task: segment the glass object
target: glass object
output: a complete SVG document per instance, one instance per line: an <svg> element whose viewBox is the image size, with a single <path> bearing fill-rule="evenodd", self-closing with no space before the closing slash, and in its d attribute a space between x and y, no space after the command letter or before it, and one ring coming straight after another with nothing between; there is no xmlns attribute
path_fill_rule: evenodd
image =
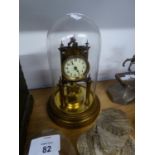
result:
<svg viewBox="0 0 155 155"><path fill-rule="evenodd" d="M71 37L75 37L79 45L84 45L88 42L90 47L88 56L88 60L90 65L90 68L89 73L94 83L97 79L98 70L100 51L100 42L101 42L99 29L98 28L94 22L84 15L79 13L70 13L58 20L54 25L48 32L47 36L48 56L51 74L52 84L54 87L58 82L59 77L60 79L61 73L61 66L60 53L58 48L60 47L61 42L65 45L67 45L70 40Z"/></svg>
<svg viewBox="0 0 155 155"><path fill-rule="evenodd" d="M96 127L95 125L92 129L80 136L77 142L77 149L80 155L134 155L135 151L134 142L134 138L132 137L132 133L133 129L129 122L129 121L126 115L123 111L116 109L112 108L108 108L101 113L97 120Z"/></svg>
<svg viewBox="0 0 155 155"><path fill-rule="evenodd" d="M52 86L58 85L57 89L53 97L49 101L49 114L58 124L62 121L64 126L67 121L67 126L72 127L78 127L90 123L97 117L99 110L99 101L95 93L95 88L97 79L100 50L100 33L98 28L93 21L84 15L79 13L70 13L65 16L56 22L53 26L48 32L47 38L48 50L48 56L51 74ZM63 122L62 120L66 118ZM77 121L76 123L75 118Z"/></svg>

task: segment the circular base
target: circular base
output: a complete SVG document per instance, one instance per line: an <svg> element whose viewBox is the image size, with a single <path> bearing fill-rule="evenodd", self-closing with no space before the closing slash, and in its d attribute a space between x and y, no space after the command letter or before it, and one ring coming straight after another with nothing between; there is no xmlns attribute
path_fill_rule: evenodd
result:
<svg viewBox="0 0 155 155"><path fill-rule="evenodd" d="M67 112L61 108L57 106L57 104L53 96L50 96L50 97L47 104L47 111L49 115L50 118L57 124L64 127L69 128L78 128L87 125L91 123L95 120L98 115L100 111L100 104L99 100L97 96L95 96L95 98L91 105L84 111L80 112Z"/></svg>

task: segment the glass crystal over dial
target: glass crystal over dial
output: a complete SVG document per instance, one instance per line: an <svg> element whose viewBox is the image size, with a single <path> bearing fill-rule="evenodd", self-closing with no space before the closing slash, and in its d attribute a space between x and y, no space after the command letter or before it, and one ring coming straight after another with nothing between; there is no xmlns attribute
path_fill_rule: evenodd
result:
<svg viewBox="0 0 155 155"><path fill-rule="evenodd" d="M79 80L83 78L84 78L88 71L88 63L84 58L80 57L73 57L69 58L64 62L63 67L63 72L65 77L70 80Z"/></svg>

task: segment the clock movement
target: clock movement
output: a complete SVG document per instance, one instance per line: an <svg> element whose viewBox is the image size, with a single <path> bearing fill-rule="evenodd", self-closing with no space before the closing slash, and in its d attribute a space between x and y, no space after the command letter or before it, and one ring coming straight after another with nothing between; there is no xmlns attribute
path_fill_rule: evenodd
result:
<svg viewBox="0 0 155 155"><path fill-rule="evenodd" d="M86 17L84 15L76 13L71 13L66 16L57 22L53 27L48 33L48 55L53 83L54 87L56 84L55 91L51 95L49 99L47 108L50 118L56 123L64 127L75 128L87 125L93 122L96 118L100 110L100 105L98 97L95 93L95 89L97 77L99 53L100 45L100 35L96 25Z"/></svg>

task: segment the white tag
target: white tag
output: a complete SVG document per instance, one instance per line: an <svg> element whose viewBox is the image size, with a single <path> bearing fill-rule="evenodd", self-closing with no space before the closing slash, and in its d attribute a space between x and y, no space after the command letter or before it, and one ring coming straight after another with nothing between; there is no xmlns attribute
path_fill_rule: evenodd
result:
<svg viewBox="0 0 155 155"><path fill-rule="evenodd" d="M60 147L60 135L52 135L50 136L46 136L38 138L31 140L31 146L30 144L29 154L27 155L59 155Z"/></svg>

